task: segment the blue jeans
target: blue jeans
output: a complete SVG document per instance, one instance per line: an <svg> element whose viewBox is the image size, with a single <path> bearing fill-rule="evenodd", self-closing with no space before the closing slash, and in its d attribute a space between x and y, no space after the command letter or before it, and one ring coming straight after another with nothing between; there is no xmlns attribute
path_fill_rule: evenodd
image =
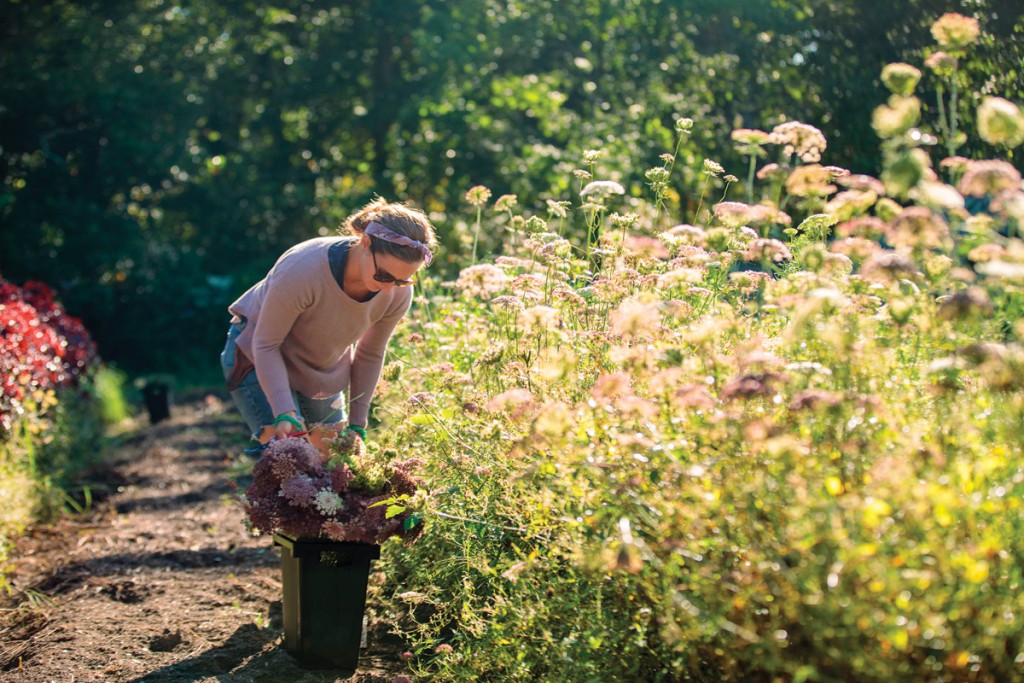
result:
<svg viewBox="0 0 1024 683"><path fill-rule="evenodd" d="M253 435L253 438L257 438L263 426L272 424L275 418L268 401L258 381L255 370L251 370L244 377L237 389L229 392L233 401ZM345 396L341 393L325 399L312 399L292 390L293 399L298 416L310 425L320 423L330 424L342 422L346 419ZM230 376L235 363L236 351L236 339L248 323L244 319L239 322L234 322L229 325L225 347L220 356L220 360L225 379Z"/></svg>

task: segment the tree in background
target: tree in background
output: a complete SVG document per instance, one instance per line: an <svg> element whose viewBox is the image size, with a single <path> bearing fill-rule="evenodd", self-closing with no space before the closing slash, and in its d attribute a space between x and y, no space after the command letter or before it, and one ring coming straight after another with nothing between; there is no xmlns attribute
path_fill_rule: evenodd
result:
<svg viewBox="0 0 1024 683"><path fill-rule="evenodd" d="M819 125L830 141L827 163L877 173L881 149L869 123L871 110L886 97L878 77L884 64L901 58L922 60L930 23L950 3L928 0L899 3L796 2L571 0L478 1L310 2L285 9L243 0L225 3L148 0L31 3L3 0L0 4L0 178L0 272L17 281L35 277L53 283L69 308L81 313L107 358L134 372L172 370L210 378L229 301L293 242L335 230L341 217L376 193L420 204L442 225L450 264L472 247L469 233L447 217L462 209L465 189L480 183L545 215L544 200L575 199L571 170L584 168L583 150L602 150L589 168L635 195L648 192L644 174L673 143L676 118L694 118L694 128L679 150L663 220L691 219L704 156L712 156L734 173L746 167L727 136L734 126L768 129L787 118ZM978 15L986 34L964 62L965 72L991 92L1021 99L1021 12L1006 0L963 0L959 11ZM965 93L964 112L973 111L974 93ZM482 238L484 250L498 243Z"/></svg>

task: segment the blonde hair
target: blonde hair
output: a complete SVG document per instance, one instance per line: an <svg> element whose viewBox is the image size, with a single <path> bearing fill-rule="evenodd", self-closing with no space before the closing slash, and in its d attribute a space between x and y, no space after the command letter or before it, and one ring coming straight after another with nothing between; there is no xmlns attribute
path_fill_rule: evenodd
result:
<svg viewBox="0 0 1024 683"><path fill-rule="evenodd" d="M434 227L424 213L400 203L392 203L381 197L377 197L358 211L347 218L340 229L361 237L371 222L377 222L395 232L424 244L432 251L437 248L437 241ZM389 254L403 261L414 263L424 258L422 252L413 247L392 243L371 235L372 248L379 253Z"/></svg>

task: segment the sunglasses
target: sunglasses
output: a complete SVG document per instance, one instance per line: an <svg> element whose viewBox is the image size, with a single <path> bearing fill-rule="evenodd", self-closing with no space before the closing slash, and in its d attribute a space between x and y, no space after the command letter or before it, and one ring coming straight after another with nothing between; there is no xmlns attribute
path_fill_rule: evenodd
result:
<svg viewBox="0 0 1024 683"><path fill-rule="evenodd" d="M404 280L395 278L393 275L381 270L377 264L374 251L371 246L370 252L373 260L375 271L373 275L373 279L378 282L384 284L392 284L396 287L410 286L415 284L417 280Z"/></svg>

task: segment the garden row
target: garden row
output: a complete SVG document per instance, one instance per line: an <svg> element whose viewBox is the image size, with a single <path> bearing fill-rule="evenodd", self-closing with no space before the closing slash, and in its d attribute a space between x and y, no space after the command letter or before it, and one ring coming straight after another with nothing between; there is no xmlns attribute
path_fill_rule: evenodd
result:
<svg viewBox="0 0 1024 683"><path fill-rule="evenodd" d="M80 320L67 314L46 283L28 282L22 287L0 280L0 485L0 562L4 561L11 540L30 522L67 507L82 504L65 490L78 472L98 459L104 419L123 417L123 403L117 408L118 382L116 374L98 369L95 345ZM103 393L116 398L101 403L99 397Z"/></svg>
<svg viewBox="0 0 1024 683"><path fill-rule="evenodd" d="M630 197L608 174L600 150L588 151L577 171L579 199L549 201L546 216L517 214L516 199L475 187L466 198L481 210L476 228L507 234L506 256L467 267L453 284L425 280L413 317L396 335L383 375L371 449L386 459L420 458L427 488L402 502L426 522L416 543L385 545L382 606L413 645L407 655L415 673L433 680L1021 681L1024 662L1024 453L1024 189L1019 171L1008 161L958 158L957 91L964 92L956 62L978 34L974 20L947 14L932 29L939 44L926 65L944 80L942 118L928 129L915 90L921 71L903 63L882 74L892 96L874 115L887 163L879 179L823 164L827 141L815 127L796 122L733 134L751 165L735 176L708 159L701 203L691 224L668 226L662 200L675 155L648 172L653 200ZM1013 154L1024 140L1024 118L1016 104L978 97L979 136ZM565 224L579 218L587 223L585 243L566 240ZM680 118L676 132L686 137L692 122Z"/></svg>

